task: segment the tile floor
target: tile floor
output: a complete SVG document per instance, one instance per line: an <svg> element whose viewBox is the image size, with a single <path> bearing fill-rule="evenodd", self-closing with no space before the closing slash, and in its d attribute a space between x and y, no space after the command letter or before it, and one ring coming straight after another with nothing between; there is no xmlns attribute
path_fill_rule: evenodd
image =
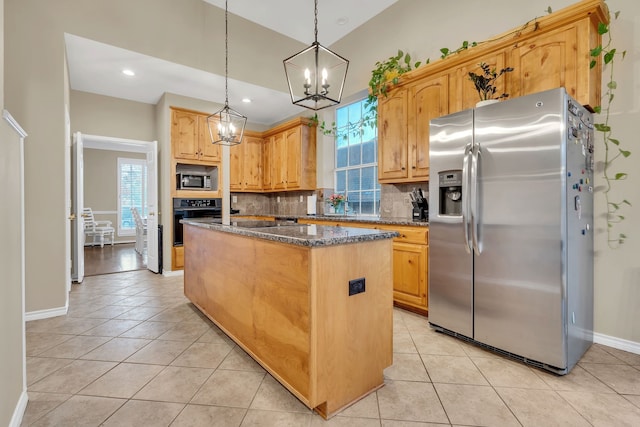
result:
<svg viewBox="0 0 640 427"><path fill-rule="evenodd" d="M27 370L29 401L23 421L25 426L250 426L375 426L394 427L443 426L640 426L640 356L595 344L568 376L560 377L511 361L431 330L425 318L398 309L394 310L394 364L385 371L386 385L327 422L305 407L193 307L182 295L182 277L164 278L145 270L85 278L83 285L73 285L68 316L27 322Z"/></svg>

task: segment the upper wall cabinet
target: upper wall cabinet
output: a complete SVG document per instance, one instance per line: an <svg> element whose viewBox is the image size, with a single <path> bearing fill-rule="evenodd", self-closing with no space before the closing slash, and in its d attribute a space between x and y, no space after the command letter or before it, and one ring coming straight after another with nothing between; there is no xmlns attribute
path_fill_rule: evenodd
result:
<svg viewBox="0 0 640 427"><path fill-rule="evenodd" d="M263 140L261 137L249 135L246 131L241 144L230 147L230 191L258 191L262 189L262 158Z"/></svg>
<svg viewBox="0 0 640 427"><path fill-rule="evenodd" d="M191 111L171 108L172 118L171 134L173 157L176 159L189 160L193 160L205 162L220 162L220 147L211 143L208 128L206 115Z"/></svg>
<svg viewBox="0 0 640 427"><path fill-rule="evenodd" d="M400 83L378 98L379 181L383 183L398 183L428 180L429 122L433 118L474 107L479 98L468 76L469 71L478 71L481 61L498 70L507 67L513 67L514 71L506 74L498 82L498 93L507 93L512 98L564 86L568 93L582 104L592 108L600 104L602 67L600 63L590 69L590 50L602 42L597 30L599 22L608 23L607 7L602 0L583 0L571 6L535 20L477 46L403 74Z"/></svg>

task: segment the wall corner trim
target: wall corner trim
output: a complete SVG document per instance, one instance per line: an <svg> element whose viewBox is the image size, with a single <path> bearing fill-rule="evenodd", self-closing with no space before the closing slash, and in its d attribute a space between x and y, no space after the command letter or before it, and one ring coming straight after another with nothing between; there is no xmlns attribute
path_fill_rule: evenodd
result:
<svg viewBox="0 0 640 427"><path fill-rule="evenodd" d="M594 332L594 343L600 344L615 348L621 350L637 354L640 354L640 343L632 341L606 335Z"/></svg>
<svg viewBox="0 0 640 427"><path fill-rule="evenodd" d="M63 307L54 308L50 309L38 310L25 313L25 321L29 322L28 321L44 319L54 317L66 315L68 311L68 304Z"/></svg>
<svg viewBox="0 0 640 427"><path fill-rule="evenodd" d="M5 109L2 112L2 116L13 128L20 136L21 138L25 138L27 135L26 131L22 128L9 112Z"/></svg>
<svg viewBox="0 0 640 427"><path fill-rule="evenodd" d="M28 401L28 394L25 388L21 394L19 399L14 410L12 417L9 423L8 427L18 427L21 425L26 408Z"/></svg>

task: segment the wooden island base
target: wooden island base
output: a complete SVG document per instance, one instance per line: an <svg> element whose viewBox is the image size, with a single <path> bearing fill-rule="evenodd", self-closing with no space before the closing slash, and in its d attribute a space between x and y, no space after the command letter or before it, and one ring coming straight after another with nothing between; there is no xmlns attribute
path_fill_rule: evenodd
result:
<svg viewBox="0 0 640 427"><path fill-rule="evenodd" d="M388 239L322 246L302 246L213 230L184 224L185 258L184 288L186 297L283 385L307 406L328 418L385 384L382 370L392 364L393 303L392 298L392 239ZM349 280L365 278L365 292L349 296Z"/></svg>

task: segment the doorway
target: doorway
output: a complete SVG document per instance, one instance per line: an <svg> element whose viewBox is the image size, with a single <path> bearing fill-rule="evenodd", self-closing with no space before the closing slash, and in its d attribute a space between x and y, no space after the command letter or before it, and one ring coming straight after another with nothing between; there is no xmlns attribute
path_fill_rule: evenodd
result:
<svg viewBox="0 0 640 427"><path fill-rule="evenodd" d="M132 140L83 134L76 132L73 139L73 210L76 221L72 231L73 257L71 276L74 282L82 282L85 275L105 274L112 272L139 269L144 261L147 269L157 273L159 268L157 199L157 142ZM133 228L126 229L131 216L128 205L120 202L125 200L120 183L120 171L116 169L116 158L138 157L136 161L144 165L145 175L141 177L146 183L146 191L141 192L146 202L146 236L147 244L144 251L136 251L135 239L136 233ZM84 207L91 207L97 219L111 220L113 228L121 232L116 241L129 241L129 243L120 243L113 245L109 242L103 246L85 246L84 221L82 213ZM103 196L111 202L106 204L97 203ZM85 183L86 177L91 177L97 184ZM93 193L87 194L86 184L90 184ZM85 168L92 171L92 175L85 175ZM92 204L103 208L97 210ZM84 262L91 262L90 266ZM114 173L118 175L117 180Z"/></svg>

